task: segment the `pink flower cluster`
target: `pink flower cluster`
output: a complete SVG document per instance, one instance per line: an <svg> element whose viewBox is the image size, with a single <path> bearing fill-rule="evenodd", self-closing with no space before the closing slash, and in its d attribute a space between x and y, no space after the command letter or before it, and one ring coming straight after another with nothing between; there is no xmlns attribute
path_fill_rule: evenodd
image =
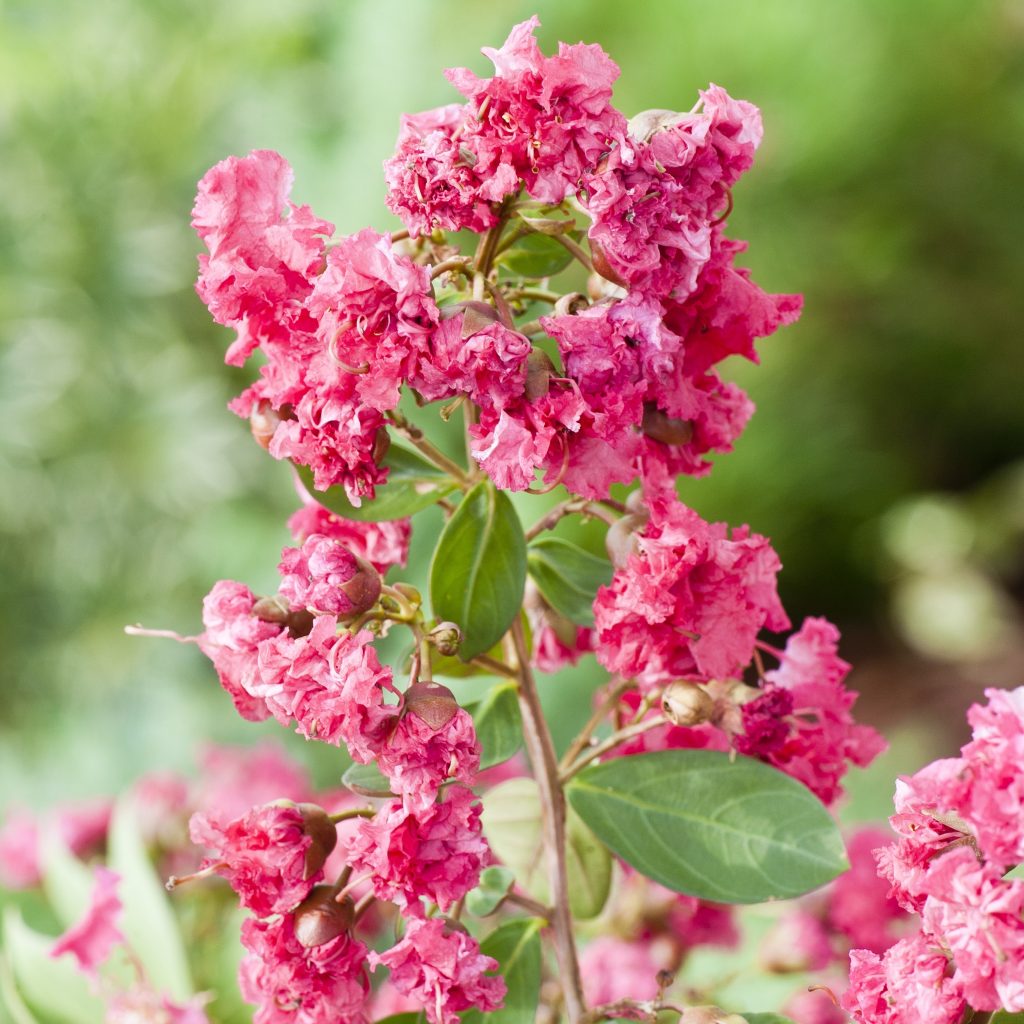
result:
<svg viewBox="0 0 1024 1024"><path fill-rule="evenodd" d="M889 820L900 838L876 852L880 874L890 883L892 895L909 911L921 914L920 931L879 956L871 950L852 951L850 987L843 1004L859 1024L941 1024L959 1021L965 1004L980 1012L1002 1008L1013 1013L1024 1010L1024 881L1004 877L1024 856L1024 687L1011 692L987 690L988 705L973 705L968 714L974 736L957 758L937 761L897 785L894 816Z"/></svg>
<svg viewBox="0 0 1024 1024"><path fill-rule="evenodd" d="M539 22L535 17L515 27L501 49L484 49L496 72L485 80L462 68L447 73L467 102L403 117L395 155L385 163L389 205L416 239L440 229L483 231L507 220L511 201L522 192L539 204L576 203L590 217L589 242L606 296L541 321L558 345L561 369L500 314L468 316L463 305L439 311L430 277L431 247L399 247L368 227L327 247L333 226L289 202L292 172L281 156L268 150L222 161L201 181L192 222L210 252L200 260L199 292L217 321L238 331L226 359L239 365L259 348L265 358L258 381L231 405L273 455L311 467L318 489L340 484L356 504L385 479L386 423L404 384L426 402L468 397L479 409L472 454L500 488L523 491L540 471L582 496L604 497L612 484L657 472L705 474L707 453L728 451L753 410L743 391L719 379L712 366L733 353L757 360L753 342L799 316L799 297L766 295L732 264L745 245L723 237L732 186L751 165L763 132L758 109L711 85L691 113L646 112L630 122L610 104L618 67L598 46L561 44L555 56L542 55L533 34Z"/></svg>

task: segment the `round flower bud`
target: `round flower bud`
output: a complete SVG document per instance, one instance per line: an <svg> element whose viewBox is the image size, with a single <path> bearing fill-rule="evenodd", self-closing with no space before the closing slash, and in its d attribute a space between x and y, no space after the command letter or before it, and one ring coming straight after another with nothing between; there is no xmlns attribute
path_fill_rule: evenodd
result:
<svg viewBox="0 0 1024 1024"><path fill-rule="evenodd" d="M442 319L450 319L458 315L463 314L461 334L463 341L467 338L499 320L499 315L493 307L485 302L477 300L469 300L445 307L441 312Z"/></svg>
<svg viewBox="0 0 1024 1024"><path fill-rule="evenodd" d="M459 706L452 692L445 686L431 682L418 682L409 687L404 693L404 713L414 713L436 732L445 726L458 712Z"/></svg>
<svg viewBox="0 0 1024 1024"><path fill-rule="evenodd" d="M657 132L673 126L683 120L684 115L678 112L665 109L650 109L638 113L629 120L627 127L630 136L640 142L646 142Z"/></svg>
<svg viewBox="0 0 1024 1024"><path fill-rule="evenodd" d="M353 924L354 908L352 900L345 895L339 902L336 889L329 885L318 885L313 888L309 895L294 912L294 934L299 943L307 948L323 945L350 930Z"/></svg>
<svg viewBox="0 0 1024 1024"><path fill-rule="evenodd" d="M693 424L689 421L670 417L662 411L652 402L645 402L642 424L643 433L654 440L669 445L680 445L688 443L693 438Z"/></svg>
<svg viewBox="0 0 1024 1024"><path fill-rule="evenodd" d="M534 348L527 357L526 366L525 395L526 399L531 402L546 395L549 391L551 378L556 375L556 370L552 361L546 352L538 348Z"/></svg>
<svg viewBox="0 0 1024 1024"><path fill-rule="evenodd" d="M622 517L608 529L605 539L606 550L613 565L616 569L624 568L631 554L638 553L639 549L637 533L646 525L647 517L631 513Z"/></svg>
<svg viewBox="0 0 1024 1024"><path fill-rule="evenodd" d="M614 269L600 245L594 239L590 239L590 243L592 263L595 273L606 281L624 288L627 284ZM595 299L601 296L594 296L590 282L588 282L588 293Z"/></svg>
<svg viewBox="0 0 1024 1024"><path fill-rule="evenodd" d="M380 465L389 450L391 441L389 433L385 427L381 426L377 430L374 436L374 441L371 456L374 463Z"/></svg>
<svg viewBox="0 0 1024 1024"><path fill-rule="evenodd" d="M336 826L320 806L310 803L301 803L296 806L303 818L303 830L312 840L305 857L305 877L310 878L320 870L335 847L337 840Z"/></svg>
<svg viewBox="0 0 1024 1024"><path fill-rule="evenodd" d="M587 296L579 292L573 292L562 295L556 302L553 309L553 316L562 316L573 315L589 307L590 303Z"/></svg>
<svg viewBox="0 0 1024 1024"><path fill-rule="evenodd" d="M265 399L258 402L250 415L250 427L254 438L261 447L268 449L278 426L282 421L294 418L293 410L289 404L283 405L280 410L275 410L270 402Z"/></svg>
<svg viewBox="0 0 1024 1024"><path fill-rule="evenodd" d="M689 727L698 725L711 719L715 705L709 694L697 684L678 681L667 686L662 696L662 708L667 718L675 725Z"/></svg>
<svg viewBox="0 0 1024 1024"><path fill-rule="evenodd" d="M428 635L429 641L441 655L451 657L456 655L462 640L462 634L457 624L445 620L433 628Z"/></svg>
<svg viewBox="0 0 1024 1024"><path fill-rule="evenodd" d="M351 578L339 586L339 590L344 593L351 603L351 609L347 614L352 617L362 614L374 606L380 598L382 583L381 576L373 566L363 558L354 555L356 571Z"/></svg>
<svg viewBox="0 0 1024 1024"><path fill-rule="evenodd" d="M262 597L253 605L252 614L260 620L278 624L286 628L291 637L298 638L308 635L311 631L314 619L313 615L305 609L297 609L289 608L286 602L279 596L273 597Z"/></svg>

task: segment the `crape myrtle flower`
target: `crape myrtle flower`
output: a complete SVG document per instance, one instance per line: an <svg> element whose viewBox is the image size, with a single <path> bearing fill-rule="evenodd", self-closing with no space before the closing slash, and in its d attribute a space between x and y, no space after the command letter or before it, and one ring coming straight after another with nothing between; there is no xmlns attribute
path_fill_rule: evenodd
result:
<svg viewBox="0 0 1024 1024"><path fill-rule="evenodd" d="M476 939L460 930L448 927L443 918L409 919L403 939L384 953L370 952L368 959L371 969L381 965L389 968L391 982L399 992L416 1000L424 1009L430 1024L457 1024L459 1011L472 1008L487 1012L500 1008L506 992L505 980L495 973L499 967L497 961L481 953Z"/></svg>
<svg viewBox="0 0 1024 1024"><path fill-rule="evenodd" d="M381 593L381 579L377 570L338 541L328 536L313 534L305 539L300 548L284 547L278 568L281 575L280 596L294 608L307 609L315 614L326 614L344 618L353 618L367 611L375 605Z"/></svg>
<svg viewBox="0 0 1024 1024"><path fill-rule="evenodd" d="M482 834L480 818L481 806L471 791L463 786L453 785L446 788L443 799L413 814L399 801L391 801L380 808L374 818L360 820L346 845L348 860L357 875L370 873L374 893L381 899L398 903L413 915L422 913L421 898L436 903L444 912L478 883L481 869L489 857L489 848Z"/></svg>
<svg viewBox="0 0 1024 1024"><path fill-rule="evenodd" d="M115 946L125 942L119 923L122 913L122 903L116 891L122 877L116 873L102 866L95 869L95 881L90 900L90 904L81 920L65 932L52 947L50 955L55 958L70 952L74 957L80 970L94 979L98 979L98 970L109 958Z"/></svg>

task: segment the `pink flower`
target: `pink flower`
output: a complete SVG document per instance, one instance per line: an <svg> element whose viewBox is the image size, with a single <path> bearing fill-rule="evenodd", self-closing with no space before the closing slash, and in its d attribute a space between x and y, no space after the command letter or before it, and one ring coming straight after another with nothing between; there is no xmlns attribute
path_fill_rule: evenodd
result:
<svg viewBox="0 0 1024 1024"><path fill-rule="evenodd" d="M288 527L296 541L301 544L312 535L317 534L337 540L356 556L366 560L382 575L393 565L406 565L411 534L411 520L407 518L380 522L362 522L344 519L325 508L303 491L304 506L289 518Z"/></svg>
<svg viewBox="0 0 1024 1024"><path fill-rule="evenodd" d="M468 100L475 117L467 118L459 141L474 158L473 171L480 179L493 182L486 199L497 200L515 189L508 184L522 178L531 197L554 204L577 189L586 172L592 169L626 125L623 116L611 106L612 85L620 70L598 46L560 44L557 56L544 57L532 35L540 20L534 17L514 27L501 49L484 48L483 52L494 63L496 74L492 79L481 79L465 68L448 69L445 76Z"/></svg>
<svg viewBox="0 0 1024 1024"><path fill-rule="evenodd" d="M381 965L389 968L391 982L398 991L417 1000L425 1011L430 1024L457 1024L459 1012L472 1007L487 1012L499 1009L506 993L506 984L500 976L491 976L485 973L497 971L499 966L493 958L481 954L476 939L460 931L448 931L442 918L408 920L404 938L385 953L370 952L368 959L371 969Z"/></svg>
<svg viewBox="0 0 1024 1024"><path fill-rule="evenodd" d="M935 859L927 874L928 897L922 911L923 927L952 952L956 975L968 1003L977 1010L994 1010L1002 1008L1010 1012L1024 1011L1024 881L1003 879L1001 868L979 863L972 849L961 847Z"/></svg>
<svg viewBox="0 0 1024 1024"><path fill-rule="evenodd" d="M829 888L827 895L827 920L830 927L845 937L852 948L866 949L877 954L883 953L898 937L898 933L908 920L908 916L888 893L888 887L877 871L873 851L890 840L891 835L882 829L865 827L856 831L847 841L847 851L851 866L850 870L839 876Z"/></svg>
<svg viewBox="0 0 1024 1024"><path fill-rule="evenodd" d="M319 323L318 336L336 371L354 377L354 390L359 401L382 413L398 405L399 388L408 375L409 365L438 322L439 314L432 295L429 270L394 252L389 238L367 228L343 239L328 253L326 270L318 279L307 306Z"/></svg>
<svg viewBox="0 0 1024 1024"><path fill-rule="evenodd" d="M208 993L197 995L180 1004L174 1002L165 995L159 995L147 986L139 984L124 992L119 992L110 999L107 1005L104 1024L178 1024L208 1024L208 1019L204 1008L210 997Z"/></svg>
<svg viewBox="0 0 1024 1024"><path fill-rule="evenodd" d="M825 991L803 989L790 998L783 1008L783 1013L796 1024L848 1024L847 1016ZM827 980L831 988L831 979Z"/></svg>
<svg viewBox="0 0 1024 1024"><path fill-rule="evenodd" d="M778 668L766 673L763 695L743 707L744 733L734 741L739 751L762 759L804 783L828 805L842 793L840 781L846 771L848 761L860 766L868 765L887 745L873 728L855 723L850 710L858 695L842 686L850 666L837 655L839 631L823 618L808 618L797 632L789 637Z"/></svg>
<svg viewBox="0 0 1024 1024"><path fill-rule="evenodd" d="M107 961L116 945L125 942L118 923L122 912L122 905L116 890L121 879L119 875L103 867L96 867L95 872L95 881L90 904L83 918L60 937L49 952L55 958L69 952L74 956L81 971L94 978L98 978L98 968Z"/></svg>
<svg viewBox="0 0 1024 1024"><path fill-rule="evenodd" d="M415 813L421 813L431 806L442 783L450 779L470 785L474 782L479 767L480 749L471 716L460 706L445 723L438 725L431 724L415 711L406 709L378 753L378 765L390 782L392 790L404 800L405 806Z"/></svg>
<svg viewBox="0 0 1024 1024"><path fill-rule="evenodd" d="M380 596L381 580L378 571L338 541L328 536L314 534L306 539L300 548L284 547L278 568L281 575L280 596L294 608L308 609L315 614L326 614L344 618L355 617L371 609Z"/></svg>
<svg viewBox="0 0 1024 1024"><path fill-rule="evenodd" d="M200 278L196 289L217 322L236 328L239 337L228 351L226 362L240 366L262 342L286 340L302 320L301 305L323 263L325 247L323 237L333 234L333 225L316 217L307 206L297 207L288 201L294 174L286 160L274 151L258 150L243 158L230 157L212 168L200 181L191 223L210 252L200 257Z"/></svg>
<svg viewBox="0 0 1024 1024"><path fill-rule="evenodd" d="M470 790L461 786L449 786L443 800L414 815L397 800L384 805L374 818L360 820L357 831L347 842L349 862L357 875L371 873L374 892L379 899L398 903L414 913L420 910L420 899L425 898L445 911L477 884L480 871L489 854L489 848L482 836L480 819L481 807Z"/></svg>
<svg viewBox="0 0 1024 1024"><path fill-rule="evenodd" d="M481 233L496 222L497 218L488 201L517 190L518 180L511 166L502 166L496 179L481 178L474 168L479 159L460 141L474 114L465 105L453 104L412 115L402 114L395 154L383 164L388 187L387 206L401 219L414 237L438 229L454 231L466 229Z"/></svg>
<svg viewBox="0 0 1024 1024"><path fill-rule="evenodd" d="M964 1011L965 999L960 980L950 976L948 959L921 933L901 940L887 950L882 957L867 950L853 950L850 955L850 987L841 1000L843 1007L857 1024L958 1024Z"/></svg>
<svg viewBox="0 0 1024 1024"><path fill-rule="evenodd" d="M205 630L196 640L203 653L212 660L221 684L231 697L240 715L251 722L268 718L269 712L265 704L252 690L258 672L257 652L260 642L280 636L282 625L260 619L253 613L257 598L244 584L231 581L219 581L203 601L203 619Z"/></svg>
<svg viewBox="0 0 1024 1024"><path fill-rule="evenodd" d="M664 948L659 949L654 943L638 939L626 940L608 935L596 937L584 947L580 955L580 968L585 999L589 1005L596 1006L624 999L641 1000L654 999L658 993L658 972L672 968L671 962L666 957Z"/></svg>
<svg viewBox="0 0 1024 1024"><path fill-rule="evenodd" d="M610 586L600 588L594 604L598 660L609 670L650 686L675 679L707 680L738 675L752 657L756 634L764 627L777 631L789 625L776 593L775 578L781 564L767 540L743 527L730 534L724 524L710 525L679 501L668 501L637 537L638 553L629 556L626 566L616 571Z"/></svg>
<svg viewBox="0 0 1024 1024"><path fill-rule="evenodd" d="M256 1005L255 1024L364 1024L366 1020L365 1007L370 985L365 970L367 948L346 932L321 945L310 948L303 947L295 936L293 918L287 915L268 921L249 919L242 925L242 943L248 952L239 969L239 981L243 998Z"/></svg>
<svg viewBox="0 0 1024 1024"><path fill-rule="evenodd" d="M771 929L760 944L760 962L771 973L791 973L822 970L833 960L833 951L828 932L823 922L814 914L799 906L791 912L782 917Z"/></svg>
<svg viewBox="0 0 1024 1024"><path fill-rule="evenodd" d="M203 860L201 870L210 869L226 878L239 896L242 904L260 917L292 910L308 895L314 884L323 877L322 865L324 857L312 849L315 841L307 829L303 814L297 806L268 804L251 810L242 817L223 825L201 813L193 814L190 824L190 834L193 842L214 851L214 856Z"/></svg>
<svg viewBox="0 0 1024 1024"><path fill-rule="evenodd" d="M593 650L593 630L578 626L547 605L532 582L528 582L524 605L532 633L532 663L537 670L546 673L553 673L568 665L576 664L583 655Z"/></svg>

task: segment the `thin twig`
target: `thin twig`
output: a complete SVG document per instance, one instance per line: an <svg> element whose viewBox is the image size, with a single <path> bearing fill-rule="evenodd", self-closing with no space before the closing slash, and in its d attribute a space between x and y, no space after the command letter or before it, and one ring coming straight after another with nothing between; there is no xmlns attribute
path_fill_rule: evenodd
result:
<svg viewBox="0 0 1024 1024"><path fill-rule="evenodd" d="M664 725L667 719L660 715L641 722L630 725L618 731L609 738L586 751L576 762L560 773L560 780L563 784L569 780L587 765L609 751L625 742L654 728Z"/></svg>
<svg viewBox="0 0 1024 1024"><path fill-rule="evenodd" d="M572 239L566 235L562 234L557 234L549 236L569 251L577 261L581 263L589 272L594 273L594 267L590 255L584 250Z"/></svg>
<svg viewBox="0 0 1024 1024"><path fill-rule="evenodd" d="M465 471L429 441L425 437L420 429L411 423L400 413L396 410L390 410L388 416L395 429L400 433L430 461L436 466L448 474L462 487L468 486L469 481Z"/></svg>
<svg viewBox="0 0 1024 1024"><path fill-rule="evenodd" d="M553 912L551 908L524 894L514 892L510 892L504 897L503 903L510 903L529 911L534 916L542 918L547 921L551 920Z"/></svg>
<svg viewBox="0 0 1024 1024"><path fill-rule="evenodd" d="M470 659L470 663L486 669L496 674L504 676L509 678L518 679L518 673L508 665L486 654L481 654Z"/></svg>
<svg viewBox="0 0 1024 1024"><path fill-rule="evenodd" d="M581 731L572 742L560 762L560 771L569 768L590 742L594 732L608 714L618 705L623 694L635 684L630 680L619 679L616 683L614 680L612 685Z"/></svg>
<svg viewBox="0 0 1024 1024"><path fill-rule="evenodd" d="M542 832L552 909L551 923L553 928L555 951L564 992L566 1017L569 1024L580 1024L586 1013L568 894L568 882L565 853L565 797L559 781L557 762L553 744L544 716L529 660L521 618L516 616L509 633L519 672L519 699L523 720L524 740L538 786L542 816Z"/></svg>

